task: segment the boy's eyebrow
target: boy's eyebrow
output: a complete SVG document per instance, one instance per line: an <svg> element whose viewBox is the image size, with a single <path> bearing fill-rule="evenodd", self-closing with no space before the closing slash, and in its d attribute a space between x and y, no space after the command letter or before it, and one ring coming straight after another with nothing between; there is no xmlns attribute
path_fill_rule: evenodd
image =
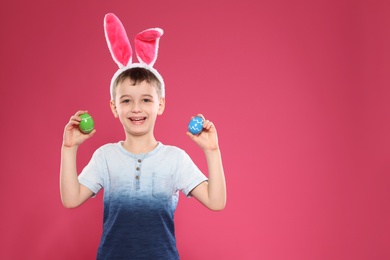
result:
<svg viewBox="0 0 390 260"><path fill-rule="evenodd" d="M118 98L121 99L125 97L130 97L130 95L126 94L123 95Z"/></svg>
<svg viewBox="0 0 390 260"><path fill-rule="evenodd" d="M141 97L146 97L153 98L153 95L149 94L142 94ZM120 96L120 99L130 97L132 96L128 94L123 94L125 95Z"/></svg>
<svg viewBox="0 0 390 260"><path fill-rule="evenodd" d="M147 94L143 94L142 97L148 97L153 98L153 95Z"/></svg>

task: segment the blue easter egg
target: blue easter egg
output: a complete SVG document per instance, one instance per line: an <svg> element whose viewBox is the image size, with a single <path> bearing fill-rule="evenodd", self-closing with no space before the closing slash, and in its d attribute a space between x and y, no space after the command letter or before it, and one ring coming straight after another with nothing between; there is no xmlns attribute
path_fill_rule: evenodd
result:
<svg viewBox="0 0 390 260"><path fill-rule="evenodd" d="M202 118L198 116L194 116L196 117L192 118L188 125L188 131L193 134L200 134L203 129L203 123L204 123Z"/></svg>

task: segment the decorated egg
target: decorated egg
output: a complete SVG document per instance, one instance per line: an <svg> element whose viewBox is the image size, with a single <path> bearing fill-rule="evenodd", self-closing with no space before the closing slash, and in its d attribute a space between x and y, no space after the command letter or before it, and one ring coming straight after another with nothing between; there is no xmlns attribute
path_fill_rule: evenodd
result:
<svg viewBox="0 0 390 260"><path fill-rule="evenodd" d="M188 131L193 134L195 135L201 133L203 129L203 126L204 122L202 118L198 116L194 116L190 121L188 125Z"/></svg>

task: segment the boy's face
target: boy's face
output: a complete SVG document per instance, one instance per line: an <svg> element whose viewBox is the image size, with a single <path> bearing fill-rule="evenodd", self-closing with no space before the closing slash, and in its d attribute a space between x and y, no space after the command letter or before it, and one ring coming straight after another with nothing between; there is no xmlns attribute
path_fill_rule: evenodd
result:
<svg viewBox="0 0 390 260"><path fill-rule="evenodd" d="M163 113L165 106L165 98L159 98L155 87L145 81L141 82L136 85L132 85L131 80L128 78L116 86L115 93L115 100L111 100L111 108L113 113L116 118L119 118L127 134L135 135L138 136L148 134L152 134L157 116Z"/></svg>

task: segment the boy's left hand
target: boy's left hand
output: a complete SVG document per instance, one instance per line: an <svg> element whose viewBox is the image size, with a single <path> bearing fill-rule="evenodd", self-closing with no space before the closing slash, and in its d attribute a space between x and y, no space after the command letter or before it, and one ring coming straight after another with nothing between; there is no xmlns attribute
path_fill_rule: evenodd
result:
<svg viewBox="0 0 390 260"><path fill-rule="evenodd" d="M202 132L198 135L194 135L191 133L187 131L187 135L193 140L205 151L211 151L219 149L218 142L217 132L215 127L213 123L210 121L205 119L205 118L202 114L198 114L203 120L204 121L203 128Z"/></svg>

